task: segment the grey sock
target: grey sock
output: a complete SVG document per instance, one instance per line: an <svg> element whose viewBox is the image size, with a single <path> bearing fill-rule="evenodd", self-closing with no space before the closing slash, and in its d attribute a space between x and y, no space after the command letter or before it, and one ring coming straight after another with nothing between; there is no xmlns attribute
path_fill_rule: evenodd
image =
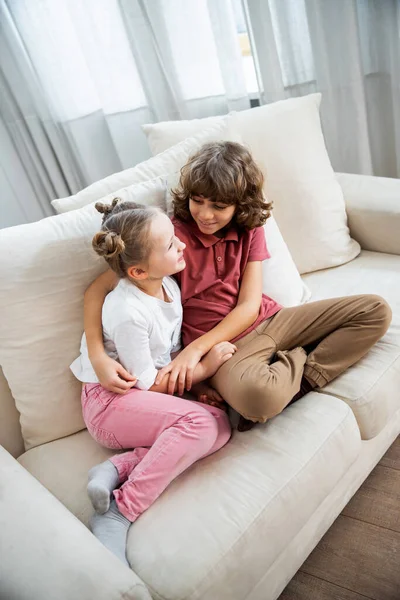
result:
<svg viewBox="0 0 400 600"><path fill-rule="evenodd" d="M89 481L87 488L88 494L94 508L99 514L104 514L109 509L111 492L118 486L119 480L119 475L117 470L113 463L109 460L106 461L90 469L88 477Z"/></svg>
<svg viewBox="0 0 400 600"><path fill-rule="evenodd" d="M127 535L131 522L119 512L115 500L113 500L108 511L104 515L94 514L90 522L90 529L98 540L107 548L119 558L129 567L129 564L126 558L126 543Z"/></svg>

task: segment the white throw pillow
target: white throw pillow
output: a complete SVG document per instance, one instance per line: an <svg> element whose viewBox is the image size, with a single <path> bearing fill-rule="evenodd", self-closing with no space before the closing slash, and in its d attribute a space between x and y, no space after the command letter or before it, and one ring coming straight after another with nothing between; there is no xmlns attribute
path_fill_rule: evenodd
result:
<svg viewBox="0 0 400 600"><path fill-rule="evenodd" d="M141 126L145 134L151 151L154 156L177 144L186 138L191 137L211 126L220 122L227 116L216 116L199 119L185 120L171 122L171 121L160 122L155 124L147 124ZM173 122L173 127L170 126Z"/></svg>
<svg viewBox="0 0 400 600"><path fill-rule="evenodd" d="M206 130L204 128L188 140L181 140L176 146L129 169L116 173L96 182L72 196L66 198L53 200L52 204L58 214L77 209L99 199L108 194L119 194L119 190L135 184L177 172L187 161L190 155L197 151L204 143L221 140L241 141L240 137L232 130L232 121L230 115L216 119L212 118L211 123L206 123Z"/></svg>
<svg viewBox="0 0 400 600"><path fill-rule="evenodd" d="M299 305L308 301L311 296L311 291L302 280L288 248L283 238L276 221L272 215L264 225L264 229L267 246L271 257L263 262L263 292L285 307L289 307Z"/></svg>
<svg viewBox="0 0 400 600"><path fill-rule="evenodd" d="M286 100L260 107L234 113L230 115L233 130L238 133L262 169L266 178L265 191L268 198L274 202L274 215L300 273L306 273L342 264L355 258L360 252L360 245L350 238L342 190L336 179L326 150L319 117L320 93ZM175 143L188 132L188 122L166 122L145 127L145 132L157 141L157 148L166 148L172 139ZM200 131L206 120L193 120L191 133Z"/></svg>
<svg viewBox="0 0 400 600"><path fill-rule="evenodd" d="M0 294L0 312L2 316L0 324L0 362L19 411L23 437L27 449L34 446L75 433L84 427L80 403L80 384L69 371L69 365L78 355L83 326L83 296L87 287L106 267L106 262L93 251L91 243L94 234L100 229L102 216L92 205L34 223L0 230L0 252L4 259L0 265L0 277L2 284ZM165 184L159 179L136 185L119 191L122 199L153 205L156 197L163 206L165 202ZM115 194L110 194L100 200L106 203L111 201Z"/></svg>
<svg viewBox="0 0 400 600"><path fill-rule="evenodd" d="M133 202L150 206L156 206L166 212L166 204L168 188L167 189L168 181L166 177L161 176L150 180L128 186L117 190L98 199L98 201L109 205L115 197L119 197L123 202ZM94 205L95 201L89 204Z"/></svg>

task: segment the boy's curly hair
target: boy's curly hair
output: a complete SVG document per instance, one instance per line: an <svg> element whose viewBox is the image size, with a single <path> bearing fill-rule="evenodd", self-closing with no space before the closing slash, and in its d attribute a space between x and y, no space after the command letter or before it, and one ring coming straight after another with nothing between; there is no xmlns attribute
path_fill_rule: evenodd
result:
<svg viewBox="0 0 400 600"><path fill-rule="evenodd" d="M172 191L174 216L183 221L188 222L192 220L189 209L189 201L191 196L201 196L219 204L236 206L235 214L233 219L238 226L247 229L252 229L263 225L269 217L272 207L272 203L267 202L263 194L264 176L248 150L242 145L238 143L225 141L205 144L197 153L192 156L182 169L178 187Z"/></svg>

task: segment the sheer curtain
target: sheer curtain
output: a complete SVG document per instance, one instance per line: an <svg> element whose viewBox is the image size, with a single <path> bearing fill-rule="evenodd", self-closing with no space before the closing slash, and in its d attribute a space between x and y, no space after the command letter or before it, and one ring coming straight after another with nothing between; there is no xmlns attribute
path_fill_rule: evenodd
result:
<svg viewBox="0 0 400 600"><path fill-rule="evenodd" d="M0 177L7 178L7 188L2 197L2 226L36 219L53 213L49 202L54 198L68 195L109 174L136 164L149 156L149 150L140 126L146 122L207 116L250 107L232 0L105 0L0 0ZM19 158L18 173L9 171L7 161Z"/></svg>
<svg viewBox="0 0 400 600"><path fill-rule="evenodd" d="M399 4L396 0L247 0L247 13L253 36L253 47L258 59L262 91L262 103L318 91L323 93L321 113L326 142L333 166L338 171L342 171L398 177L400 173L400 93L399 82L400 56L399 51L400 19Z"/></svg>
<svg viewBox="0 0 400 600"><path fill-rule="evenodd" d="M68 195L98 179L146 159L150 153L140 126L144 122L210 116L321 90L323 97L321 113L327 147L335 170L396 177L400 174L399 63L400 8L395 0L87 0L0 0L0 199L0 227L52 215L51 199Z"/></svg>

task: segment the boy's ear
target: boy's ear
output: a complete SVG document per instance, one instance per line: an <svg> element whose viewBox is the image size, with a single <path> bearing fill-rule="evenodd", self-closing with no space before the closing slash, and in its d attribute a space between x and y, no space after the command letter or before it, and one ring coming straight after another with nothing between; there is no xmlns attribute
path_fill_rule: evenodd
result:
<svg viewBox="0 0 400 600"><path fill-rule="evenodd" d="M148 272L138 266L133 266L128 268L127 273L129 277L135 280L144 280L148 278Z"/></svg>

